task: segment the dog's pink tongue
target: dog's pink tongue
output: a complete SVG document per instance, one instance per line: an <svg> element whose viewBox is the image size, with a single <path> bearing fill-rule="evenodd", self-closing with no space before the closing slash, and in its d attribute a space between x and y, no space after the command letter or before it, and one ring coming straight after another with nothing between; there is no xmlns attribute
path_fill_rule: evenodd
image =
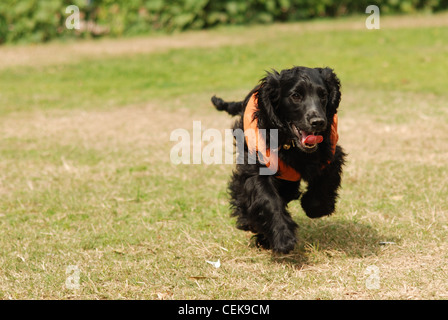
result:
<svg viewBox="0 0 448 320"><path fill-rule="evenodd" d="M319 136L311 135L307 135L306 137L302 137L302 144L307 144L312 145L320 143L323 141L323 136L317 135Z"/></svg>

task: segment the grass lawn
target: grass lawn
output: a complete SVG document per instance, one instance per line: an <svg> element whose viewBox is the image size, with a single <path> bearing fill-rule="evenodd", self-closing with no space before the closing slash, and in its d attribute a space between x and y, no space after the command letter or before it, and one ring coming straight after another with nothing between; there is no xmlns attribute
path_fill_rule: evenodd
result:
<svg viewBox="0 0 448 320"><path fill-rule="evenodd" d="M448 299L448 126L448 41L448 17L447 13L433 16L382 17L380 30L367 30L364 26L366 16L281 25L223 28L206 32L190 32L176 35L0 47L0 299ZM193 121L201 121L203 129L215 128L223 132L233 124L230 116L214 111L209 100L215 93L226 99L242 99L264 74L264 70L289 68L294 65L334 68L342 81L343 95L339 113L340 143L349 154L336 214L319 220L308 220L297 201L289 207L299 226L297 248L289 255L276 255L253 247L250 233L237 230L230 215L226 187L233 165L175 165L170 162L171 132L180 127L192 132ZM221 265L218 269L206 262L220 259Z"/></svg>

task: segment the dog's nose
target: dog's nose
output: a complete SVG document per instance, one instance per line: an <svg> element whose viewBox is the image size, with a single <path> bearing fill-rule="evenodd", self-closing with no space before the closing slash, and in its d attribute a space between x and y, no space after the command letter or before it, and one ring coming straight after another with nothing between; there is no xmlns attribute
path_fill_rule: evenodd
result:
<svg viewBox="0 0 448 320"><path fill-rule="evenodd" d="M320 130L322 130L324 128L325 124L325 119L318 117L313 117L315 118L311 118L309 122L313 129Z"/></svg>

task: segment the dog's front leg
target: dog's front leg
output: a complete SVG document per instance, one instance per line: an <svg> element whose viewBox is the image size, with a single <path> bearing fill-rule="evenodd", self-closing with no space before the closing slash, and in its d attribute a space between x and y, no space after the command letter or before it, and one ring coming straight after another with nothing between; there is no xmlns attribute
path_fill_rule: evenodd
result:
<svg viewBox="0 0 448 320"><path fill-rule="evenodd" d="M338 145L335 155L334 160L324 168L322 174L309 181L308 182L308 187L306 192L301 199L302 208L303 208L307 216L311 218L317 218L332 214L335 210L335 204L338 196L338 192L341 182L342 167L344 163L345 154Z"/></svg>
<svg viewBox="0 0 448 320"><path fill-rule="evenodd" d="M286 209L287 202L281 196L279 192L279 181L273 176L254 176L247 180L246 187L252 188L251 201L248 211L250 219L257 233L257 243L265 248L271 249L275 252L283 253L287 253L294 249L297 241L295 233L297 226Z"/></svg>

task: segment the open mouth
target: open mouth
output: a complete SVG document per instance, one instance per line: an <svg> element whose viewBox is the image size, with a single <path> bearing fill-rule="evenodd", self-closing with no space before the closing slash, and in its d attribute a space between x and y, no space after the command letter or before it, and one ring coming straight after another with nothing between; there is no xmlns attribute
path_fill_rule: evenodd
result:
<svg viewBox="0 0 448 320"><path fill-rule="evenodd" d="M319 135L318 134L317 136L315 132L307 132L303 130L300 130L295 124L291 124L293 131L296 136L300 146L303 149L309 152L315 151L315 149L317 149L318 144L322 142L323 140L323 136Z"/></svg>

